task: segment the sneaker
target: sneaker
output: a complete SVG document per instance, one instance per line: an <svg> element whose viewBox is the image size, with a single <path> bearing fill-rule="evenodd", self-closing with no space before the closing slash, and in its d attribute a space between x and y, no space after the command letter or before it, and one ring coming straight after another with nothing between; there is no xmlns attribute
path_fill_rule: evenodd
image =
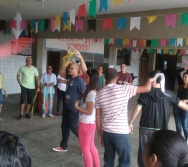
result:
<svg viewBox="0 0 188 167"><path fill-rule="evenodd" d="M45 114L42 114L42 118L45 118Z"/></svg>
<svg viewBox="0 0 188 167"><path fill-rule="evenodd" d="M67 152L67 149L64 149L60 147L55 147L57 148L52 148L53 151L60 152Z"/></svg>
<svg viewBox="0 0 188 167"><path fill-rule="evenodd" d="M54 116L52 114L48 114L49 117L53 118Z"/></svg>
<svg viewBox="0 0 188 167"><path fill-rule="evenodd" d="M16 118L19 120L23 118L25 116L21 114L18 114L20 115Z"/></svg>
<svg viewBox="0 0 188 167"><path fill-rule="evenodd" d="M30 119L31 117L28 112L27 114L26 112L25 117L26 118Z"/></svg>

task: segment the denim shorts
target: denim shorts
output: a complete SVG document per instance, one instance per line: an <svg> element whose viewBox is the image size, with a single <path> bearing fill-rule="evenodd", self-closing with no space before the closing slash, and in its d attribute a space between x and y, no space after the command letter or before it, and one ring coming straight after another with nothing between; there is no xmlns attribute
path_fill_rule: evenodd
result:
<svg viewBox="0 0 188 167"><path fill-rule="evenodd" d="M2 89L0 89L0 105L4 104L3 103L3 98Z"/></svg>

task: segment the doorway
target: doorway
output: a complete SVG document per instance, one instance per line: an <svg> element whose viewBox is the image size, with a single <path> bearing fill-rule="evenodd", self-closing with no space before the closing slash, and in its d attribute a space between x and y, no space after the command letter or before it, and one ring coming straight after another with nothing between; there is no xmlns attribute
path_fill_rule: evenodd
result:
<svg viewBox="0 0 188 167"><path fill-rule="evenodd" d="M53 69L53 73L57 75L59 71L60 61L60 51L48 51L47 58L47 65L51 65Z"/></svg>
<svg viewBox="0 0 188 167"><path fill-rule="evenodd" d="M175 75L176 69L177 57L176 55L162 54L157 54L156 57L156 62L155 69L157 69L161 71L163 74L164 72L165 78L165 89L170 90L172 90L173 91L175 87L175 81L176 77Z"/></svg>

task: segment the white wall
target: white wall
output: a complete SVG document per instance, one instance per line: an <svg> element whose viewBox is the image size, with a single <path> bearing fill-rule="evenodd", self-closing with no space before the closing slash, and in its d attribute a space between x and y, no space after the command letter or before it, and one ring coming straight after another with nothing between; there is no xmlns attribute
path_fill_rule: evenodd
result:
<svg viewBox="0 0 188 167"><path fill-rule="evenodd" d="M4 84L8 94L11 94L20 93L20 87L18 83L17 82L17 78L16 80L17 73L20 67L21 66L25 64L26 56L14 55L8 55L7 57L1 58L0 59L0 71L3 75L4 79ZM12 35L4 35L0 34L0 45L10 42L13 37ZM10 48L7 49L11 49L11 45L10 44Z"/></svg>

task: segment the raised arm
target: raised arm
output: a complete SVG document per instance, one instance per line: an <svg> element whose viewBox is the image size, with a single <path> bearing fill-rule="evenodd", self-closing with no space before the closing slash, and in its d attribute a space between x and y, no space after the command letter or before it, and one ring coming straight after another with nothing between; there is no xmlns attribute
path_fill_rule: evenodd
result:
<svg viewBox="0 0 188 167"><path fill-rule="evenodd" d="M149 92L151 89L151 85L154 80L153 78L149 78L145 84L146 85L140 86L139 85L136 92L137 94L142 93Z"/></svg>
<svg viewBox="0 0 188 167"><path fill-rule="evenodd" d="M76 56L79 58L81 67L84 75L86 75L87 67L83 58L79 51L76 51Z"/></svg>

